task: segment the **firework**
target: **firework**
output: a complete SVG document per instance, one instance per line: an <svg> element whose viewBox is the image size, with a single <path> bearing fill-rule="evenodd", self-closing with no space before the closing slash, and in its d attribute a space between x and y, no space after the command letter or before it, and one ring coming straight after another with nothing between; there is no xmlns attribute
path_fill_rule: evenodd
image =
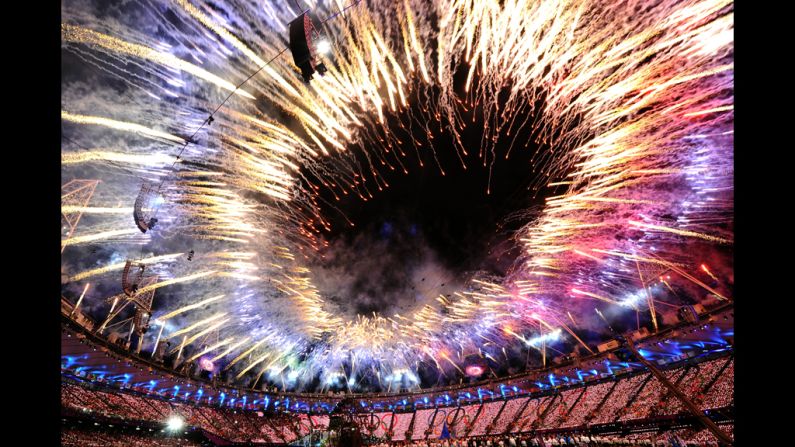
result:
<svg viewBox="0 0 795 447"><path fill-rule="evenodd" d="M576 334L587 322L594 304L619 310L628 306L622 297L647 286L645 279L658 278L672 292L692 286L728 300L729 292L690 275L703 262L689 246L714 247L717 259L701 270L714 280L731 267L723 249L732 245L733 3L725 0L646 0L607 2L579 0L513 0L367 1L322 25L334 42L330 54L322 57L330 71L305 85L287 56L268 61L284 49L285 26L294 16L287 2L254 8L246 2L226 1L211 6L182 1L130 6L142 9L109 20L92 17L67 1L63 6L62 42L66 54L130 89L111 100L78 81L64 89L63 127L75 139L92 139L88 151L65 143L61 153L65 176L100 175L103 181L91 203L62 211L85 214L76 236L61 242L75 250L63 262L77 264L71 282L94 277L110 284L126 259L139 259L162 276L145 290L179 291L157 307L163 339L182 338L175 352L212 335L214 341L188 355L190 361L205 355L233 370L235 378L256 378L299 390L319 377L323 386L374 384L395 391L391 380L432 364L443 375L463 375L463 358L475 352L488 359L507 358L505 347L542 347L567 337L591 350ZM451 296L433 296L402 315L362 315L347 321L314 284L307 260L321 253L329 223L319 191L373 201L388 184L385 171L411 172L406 159L434 157L440 175L445 175L435 151L450 150L462 155L474 152L488 168L534 142L550 149L533 155L533 196L554 187L543 210L514 237L523 254L515 269L503 279L476 275ZM128 212L142 181L156 181L164 200L157 205L158 229L139 237L146 249L122 242L138 233ZM460 137L472 114L484 123L483 140L472 145ZM88 266L77 263L89 241L113 252ZM111 314L122 299L98 284L84 300L111 303ZM320 17L329 17L347 5L342 0L314 4ZM453 135L454 148L436 148L433 143L443 127ZM516 140L522 128L531 128L536 142ZM496 152L501 134L510 137L507 154ZM197 256L192 261L180 260L188 243ZM400 140L389 126L399 126L411 136ZM655 319L651 292L644 292L651 318ZM462 92L456 86L456 73L466 73ZM158 33L140 19L158 20ZM217 107L212 125L202 125Z"/></svg>

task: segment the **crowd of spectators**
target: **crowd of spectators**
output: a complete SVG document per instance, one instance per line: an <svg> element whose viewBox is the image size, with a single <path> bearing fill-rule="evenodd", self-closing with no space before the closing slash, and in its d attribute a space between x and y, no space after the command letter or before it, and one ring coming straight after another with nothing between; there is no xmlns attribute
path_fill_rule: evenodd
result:
<svg viewBox="0 0 795 447"><path fill-rule="evenodd" d="M382 439L391 437L393 441L411 440L409 445L430 445L416 443L439 438L446 420L450 435L459 438L466 436L474 440L505 433L519 433L539 429L563 428L635 420L685 413L684 405L656 377L647 372L630 377L573 388L535 398L522 397L506 401L497 400L463 406L458 410L453 407L437 412L435 408L423 408L414 412L395 413L385 412L360 418L362 433ZM233 442L260 442L288 443L306 436L311 429L324 430L330 421L327 415L266 415L259 411L197 405L179 401L150 397L130 392L115 392L77 383L63 382L61 393L62 408L73 413L95 415L127 421L149 421L162 422L174 415L180 416L186 423ZM662 372L673 383L701 409L723 408L733 404L734 358L721 358ZM708 442L703 437L712 434L702 431L693 441ZM683 439L697 434L685 432Z"/></svg>
<svg viewBox="0 0 795 447"><path fill-rule="evenodd" d="M199 442L185 438L175 437L177 436L160 437L155 435L145 434L135 435L137 434L114 432L107 432L96 430L88 430L73 428L69 428L61 430L61 445L65 447L198 447L202 445Z"/></svg>
<svg viewBox="0 0 795 447"><path fill-rule="evenodd" d="M311 421L313 427L323 430L327 428L329 424L330 419L328 415L324 415L312 415L309 417ZM410 414L409 417L409 421L405 423L407 427L410 421Z"/></svg>
<svg viewBox="0 0 795 447"><path fill-rule="evenodd" d="M718 441L708 429L692 428L668 431L663 433L650 432L625 435L554 435L540 436L518 435L495 435L465 439L442 439L387 442L376 443L372 447L516 447L587 446L591 447L612 446L648 446L671 447L681 446L704 447L718 447ZM733 425L724 425L719 427L733 439Z"/></svg>
<svg viewBox="0 0 795 447"><path fill-rule="evenodd" d="M660 399L664 389L662 382L652 375L638 392L635 398L629 402L627 406L619 412L619 421L623 421L635 419L641 419L647 417L654 406Z"/></svg>
<svg viewBox="0 0 795 447"><path fill-rule="evenodd" d="M732 404L734 399L734 360L732 358L726 367L706 392L705 397L700 403L701 408L707 409L710 408L718 408L725 407Z"/></svg>
<svg viewBox="0 0 795 447"><path fill-rule="evenodd" d="M436 410L432 408L430 409L422 409L415 412L414 422L412 435L412 439L424 439L426 436L426 432L431 427L432 419Z"/></svg>
<svg viewBox="0 0 795 447"><path fill-rule="evenodd" d="M546 397L541 399L532 399L525 408L525 410L519 416L514 427L514 432L520 432L529 429L532 425L540 416L545 406L552 397Z"/></svg>
<svg viewBox="0 0 795 447"><path fill-rule="evenodd" d="M577 407L561 425L561 427L573 427L581 425L587 422L589 418L594 412L610 390L614 386L615 382L604 382L602 383L585 387Z"/></svg>
<svg viewBox="0 0 795 447"><path fill-rule="evenodd" d="M289 442L299 437L299 433L293 427L299 425L286 422L286 417L268 418L267 424L261 412L236 410L214 407L198 406L177 402L172 402L124 393L113 393L87 388L77 384L63 383L61 391L61 402L64 409L80 414L94 414L125 421L165 421L174 414L185 420L186 424L198 427L225 439L236 442L245 442L255 439L261 439L265 442Z"/></svg>
<svg viewBox="0 0 795 447"><path fill-rule="evenodd" d="M376 413L362 417L362 424L366 429L365 433L369 434L372 433L372 435L378 438L383 438L392 422L392 412L386 413Z"/></svg>
<svg viewBox="0 0 795 447"><path fill-rule="evenodd" d="M480 413L474 421L473 421L471 429L469 432L469 436L478 436L486 434L489 426L494 420L504 403L503 401L496 401L494 402L488 402L482 405Z"/></svg>
<svg viewBox="0 0 795 447"><path fill-rule="evenodd" d="M506 404L499 418L493 422L492 430L490 430L490 434L500 434L506 432L512 422L516 420L517 414L527 402L528 398L518 398L509 400Z"/></svg>
<svg viewBox="0 0 795 447"><path fill-rule="evenodd" d="M619 381L609 396L590 423L595 424L613 422L627 406L632 398L637 394L639 388L648 377L649 373L644 373Z"/></svg>
<svg viewBox="0 0 795 447"><path fill-rule="evenodd" d="M566 420L567 420L571 412L575 410L575 404L579 404L578 400L584 389L582 388L576 388L563 391L560 397L552 403L543 422L545 427L553 428L557 428Z"/></svg>
<svg viewBox="0 0 795 447"><path fill-rule="evenodd" d="M406 439L406 432L408 429L412 420L412 413L396 413L396 417L391 431L393 434L391 439L398 440L402 440Z"/></svg>
<svg viewBox="0 0 795 447"><path fill-rule="evenodd" d="M693 399L697 398L703 385L702 380L699 379L700 366L696 365L687 369L683 377L676 386L687 396ZM672 415L686 411L684 406L679 399L669 392L657 403L654 415Z"/></svg>

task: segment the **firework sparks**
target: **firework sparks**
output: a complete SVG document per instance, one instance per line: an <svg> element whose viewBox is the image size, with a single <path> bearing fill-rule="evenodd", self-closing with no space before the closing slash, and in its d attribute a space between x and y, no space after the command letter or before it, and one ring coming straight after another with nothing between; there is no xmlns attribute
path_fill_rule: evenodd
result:
<svg viewBox="0 0 795 447"><path fill-rule="evenodd" d="M733 13L729 0L640 0L631 4L565 0L371 1L322 27L335 39L331 54L320 56L332 70L305 86L286 57L264 62L281 51L285 27L295 14L287 5L268 4L259 9L233 0L211 8L180 0L149 5L159 18L166 7L179 26L163 18L157 37L132 14L104 21L64 7L63 51L132 89L114 100L88 94L90 85L81 81L64 98L62 121L93 127L101 139L88 150L62 149L62 169L72 177L103 175L95 202L62 206L64 215L85 214L77 235L61 243L74 246L68 282L119 280L109 273L124 269L125 259L138 259L161 278L137 293L177 291L164 308L156 309L165 339L180 339L178 351L212 333L214 342L189 354L188 362L208 353L239 379L250 376L299 389L320 378L323 387L384 382L385 378L415 376L420 364L434 366L443 375L463 374L461 360L470 352L493 360L506 357L506 346L557 343L565 333L589 350L576 332L589 318L594 300L619 310L628 306L620 297L641 287L636 281L643 266L673 294L687 283L725 300L729 293L688 273L700 269L715 281L725 277L727 259L698 258L688 245L732 247ZM532 196L551 188L544 207L514 237L522 253L516 268L503 279L477 274L453 294L429 297L401 315L360 315L348 321L313 282L306 260L323 251L323 233L331 228L319 192L377 201L379 191L388 188L387 169L411 175L409 157L433 157L444 176L436 151L454 150L466 170L463 155L475 152L487 168L528 144L515 138L527 126L548 149L532 155ZM158 228L142 238L160 250L145 258L119 242L141 232L133 226L131 206L142 180L163 179ZM111 302L112 314L122 298L97 283L83 302ZM188 143L183 136L197 130L219 103L218 93L259 101L230 101ZM84 264L89 241L113 253L95 264ZM471 119L483 123L483 141L464 141L462 136ZM434 144L443 126L452 136L453 148L439 148ZM342 2L316 6L329 17ZM496 153L501 135L508 135L507 153ZM410 138L398 137L389 125L400 127ZM237 84L263 66L240 90ZM185 145L178 159L172 144Z"/></svg>
<svg viewBox="0 0 795 447"><path fill-rule="evenodd" d="M80 124L91 124L104 126L112 129L142 134L148 136L164 139L178 143L184 143L183 139L174 135L149 128L145 126L133 123L119 121L102 117L81 115L62 111L62 119L68 121Z"/></svg>

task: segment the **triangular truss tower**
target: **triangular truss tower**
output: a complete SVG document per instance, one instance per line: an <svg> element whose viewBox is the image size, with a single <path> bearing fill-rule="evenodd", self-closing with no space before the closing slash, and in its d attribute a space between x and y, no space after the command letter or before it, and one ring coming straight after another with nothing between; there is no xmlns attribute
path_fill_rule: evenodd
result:
<svg viewBox="0 0 795 447"><path fill-rule="evenodd" d="M82 216L84 209L90 201L100 180L74 179L62 185L62 193L61 202L63 228L62 235L62 244L61 253L63 253L68 241L73 235Z"/></svg>
<svg viewBox="0 0 795 447"><path fill-rule="evenodd" d="M130 338L134 332L139 338L137 351L140 352L143 341L143 334L148 331L156 288L150 287L159 281L159 277L155 275L151 276L144 276L146 265L128 260L123 271L122 286L124 293L107 299L113 303L106 319L98 329L96 333L101 333L105 328L117 325L130 321ZM134 309L134 314L132 318L108 325L132 302Z"/></svg>

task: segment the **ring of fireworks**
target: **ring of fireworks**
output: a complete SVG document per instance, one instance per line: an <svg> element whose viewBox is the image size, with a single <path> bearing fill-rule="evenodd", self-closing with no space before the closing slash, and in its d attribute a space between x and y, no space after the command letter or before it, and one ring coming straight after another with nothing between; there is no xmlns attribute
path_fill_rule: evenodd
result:
<svg viewBox="0 0 795 447"><path fill-rule="evenodd" d="M90 204L64 201L64 216L82 216L75 233L64 239L64 295L86 294L82 309L102 317L124 300L119 279L127 258L145 265L153 281L136 293L155 292L154 328L142 338L146 347L168 343L167 356L191 348L190 360L205 356L233 380L297 390L370 387L393 390L385 378L415 376L421 365L434 367L441 375L462 376L461 359L474 353L497 362L513 346L535 349L554 335L591 349L576 336L595 309L639 309L655 318L653 297L627 301L623 297L651 290L650 280L695 297L730 297L733 196L733 5L727 0L639 0L608 2L581 0L439 0L367 1L322 25L334 41L330 56L322 56L330 72L305 85L286 56L265 64L285 47L286 25L295 14L287 1L254 6L244 2L152 1L103 9L72 0L63 2L62 47L82 67L63 79L63 177L101 179ZM319 191L377 201L387 170L405 170L407 158L436 159L432 140L443 128L452 133L460 155L474 150L459 137L473 113L486 125L477 149L485 166L511 156L495 152L495 139L528 126L550 149L532 162L538 175L535 190L563 187L515 237L523 255L506 278L472 277L458 293L422 304L412 315L341 317L315 286L306 262L324 248L322 235L329 225ZM142 183L161 184L160 197L149 210L160 219L158 227L142 235L129 217ZM426 129L405 142L390 132L383 116L388 113ZM347 6L342 0L307 3L325 18ZM422 116L405 115L411 101L421 101ZM208 125L206 117L229 96ZM512 151L522 150L522 141L511 141Z"/></svg>

